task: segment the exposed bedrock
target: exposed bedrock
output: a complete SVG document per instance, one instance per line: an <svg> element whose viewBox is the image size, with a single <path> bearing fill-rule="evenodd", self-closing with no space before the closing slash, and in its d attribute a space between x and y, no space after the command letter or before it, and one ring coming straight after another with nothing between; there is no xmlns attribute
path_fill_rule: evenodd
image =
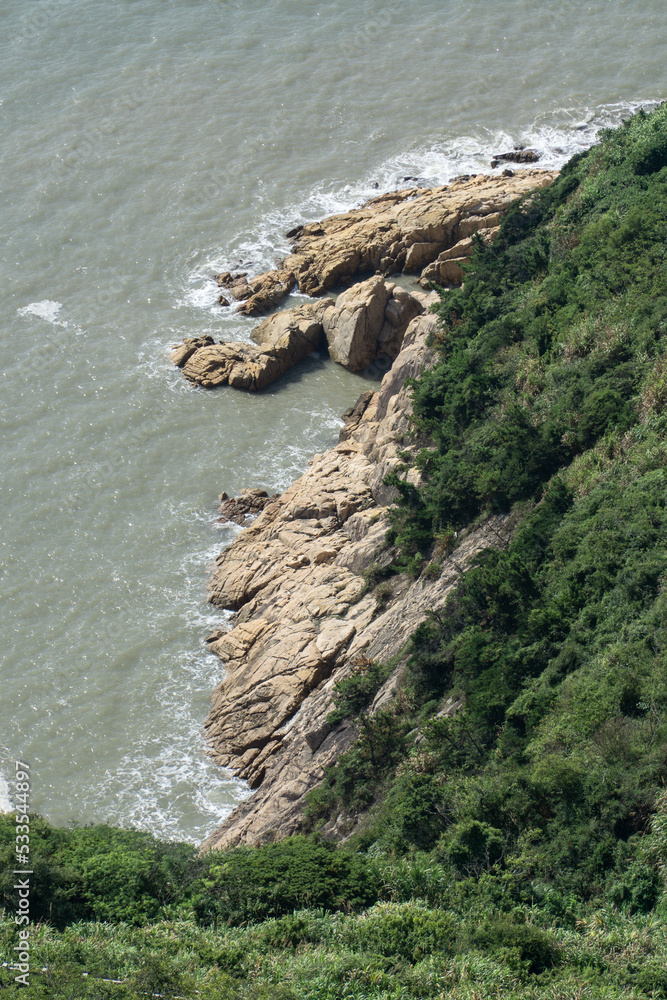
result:
<svg viewBox="0 0 667 1000"><path fill-rule="evenodd" d="M409 188L374 198L359 209L330 217L295 230L293 253L286 258L277 274L286 272L294 275L300 292L318 296L365 274L380 272L389 275L399 272L418 274L441 254L478 229L497 227L501 215L514 200L533 189L549 185L555 176L554 172L527 168L511 177L483 176L453 181L450 185L429 189Z"/></svg>
<svg viewBox="0 0 667 1000"><path fill-rule="evenodd" d="M424 308L422 297L384 280L382 276L375 276L351 287L337 298L335 307L325 313L323 322L330 355L332 359L352 371L361 371L380 356L393 360L399 353L405 332L411 320L422 312Z"/></svg>
<svg viewBox="0 0 667 1000"><path fill-rule="evenodd" d="M411 319L424 311L424 294L416 290L413 295L378 275L350 288L337 299L319 300L273 314L258 325L250 335L254 343L231 342L216 344L210 336L187 339L172 349L171 359L191 382L210 389L222 385L253 391L266 387L304 358L327 343L332 358L352 371L361 371L380 356L392 361L399 352L404 334Z"/></svg>
<svg viewBox="0 0 667 1000"><path fill-rule="evenodd" d="M316 296L367 274L379 272L388 275L400 272L418 274L440 254L477 229L498 226L491 218L503 213L514 200L533 188L549 185L555 172L531 169L507 176L482 176L461 178L448 185L430 189L408 188L374 198L358 209L300 227L288 234L293 241L293 251L278 268L253 278L244 273L224 273L217 276L218 284L236 301L240 312L253 316L266 312L282 301L295 286L305 294ZM498 154L506 158L521 154Z"/></svg>
<svg viewBox="0 0 667 1000"><path fill-rule="evenodd" d="M386 548L387 508L394 495L381 481L398 460L398 452L412 447L409 432L410 399L402 383L430 362L432 355L425 343L436 322L433 314L423 314L410 321L401 352L377 392L367 391L350 411L338 445L313 458L307 471L279 497L270 499L255 521L218 557L210 585L210 602L233 611L229 631L216 633L208 645L226 664L226 677L216 690L206 728L212 758L247 780L254 792L205 843L214 848L265 841L297 831L306 794L321 781L325 767L335 760L355 735L352 722L332 727L326 723L335 682L350 674L360 656L384 660L399 653L427 610L441 607L469 559L482 548L504 543L503 518L497 518L465 539L436 579L414 581L405 575L392 578L389 606L380 606L374 592L367 592L363 571L392 560L392 551ZM401 661L378 697L389 699L402 669Z"/></svg>
<svg viewBox="0 0 667 1000"><path fill-rule="evenodd" d="M253 316L261 315L282 302L296 284L296 277L290 270L282 268L264 273L251 279L244 273L231 274L226 272L217 276L218 285L227 291L233 300L239 302L238 311L246 315ZM229 304L225 296L221 294L220 301L223 305Z"/></svg>
<svg viewBox="0 0 667 1000"><path fill-rule="evenodd" d="M394 489L385 485L385 477L417 443L411 433L411 402L405 381L433 362L434 354L427 342L437 323L429 309L437 295L409 294L377 274L342 293L335 304L324 302L319 319L332 356L356 370L383 350L394 361L377 391L366 390L346 413L338 445L312 459L306 472L280 496L255 501L259 514L217 559L210 583L210 603L233 612L228 626L209 637L209 647L225 662L226 676L215 692L205 731L212 758L248 781L253 793L206 842L207 849L258 843L298 831L306 796L355 736L353 719L333 727L327 722L336 682L352 674L362 658L396 664L370 711L392 698L404 670L406 641L428 611L442 608L461 574L481 549L507 544L511 523L500 515L463 535L452 555L433 552L431 570L416 581L406 575L393 576L380 597L366 585L372 570L388 565L395 555L387 546L388 509L395 499ZM296 274L300 289L314 295L368 271L414 270L428 281L460 282L462 263L469 258L475 232L492 239L503 212L516 197L549 183L555 174L528 170L511 178L478 178L431 191L406 191L380 197L361 209L295 231L295 252L284 265ZM205 344L190 353L186 365L216 345ZM279 314L266 324L289 322Z"/></svg>
<svg viewBox="0 0 667 1000"><path fill-rule="evenodd" d="M509 177L477 177L454 181L451 185L432 189L407 189L378 197L357 210L334 216L293 231L294 251L278 269L253 278L241 273L219 275L218 281L239 304L239 311L255 316L276 306L297 284L300 291L315 296L373 272L373 277L359 281L334 300L326 299L279 312L260 323L251 334L252 342L215 343L211 337L189 338L173 349L171 358L191 382L210 389L224 384L251 392L266 387L326 341L332 358L352 371L361 371L379 356L391 361L398 354L407 325L423 308L418 295L386 281L385 276L400 272L416 274L422 287L462 284L463 266L472 254L474 232L488 243L497 233L501 216L514 200L536 187L549 185L555 173L530 169Z"/></svg>
<svg viewBox="0 0 667 1000"><path fill-rule="evenodd" d="M253 391L266 387L304 358L324 345L323 314L333 306L333 300L325 299L280 312L269 317L252 330L252 344L238 342L215 344L211 338L200 338L209 342L197 345L193 340L185 341L173 349L171 357L190 381L208 388L228 384L232 387Z"/></svg>

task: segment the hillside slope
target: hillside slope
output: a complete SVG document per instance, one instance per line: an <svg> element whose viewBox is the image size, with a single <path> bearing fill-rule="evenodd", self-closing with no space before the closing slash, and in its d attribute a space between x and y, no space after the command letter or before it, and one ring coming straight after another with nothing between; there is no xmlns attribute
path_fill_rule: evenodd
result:
<svg viewBox="0 0 667 1000"><path fill-rule="evenodd" d="M629 1000L667 997L667 792L667 679L665 570L667 547L667 105L601 137L601 144L571 162L551 187L531 195L510 212L491 246L478 245L462 289L443 291L434 338L438 360L412 381L414 433L388 482L399 494L384 552L370 583L381 606L397 576L424 581L423 593L443 591L413 632L397 673L392 662L360 656L355 670L332 683L336 701L325 728L345 727L347 746L309 797L300 835L269 844L198 854L188 845L161 844L146 834L100 827L58 831L36 818L31 823L31 983L18 987L11 967L0 968L0 989L7 998L160 997L208 1000L391 1000L433 997L454 1000ZM0 929L4 961L16 962L15 817L0 817L0 899L6 911ZM496 533L498 544L474 545Z"/></svg>

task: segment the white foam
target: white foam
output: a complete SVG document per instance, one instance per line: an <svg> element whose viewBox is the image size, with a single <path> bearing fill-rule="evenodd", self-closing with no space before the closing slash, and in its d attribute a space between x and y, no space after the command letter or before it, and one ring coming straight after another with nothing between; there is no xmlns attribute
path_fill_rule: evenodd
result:
<svg viewBox="0 0 667 1000"><path fill-rule="evenodd" d="M329 215L347 211L382 193L414 185L425 187L447 184L461 174L499 174L509 166L516 171L537 166L542 169L559 169L573 156L595 144L600 129L616 127L626 118L642 109L649 111L660 103L657 99L638 102L621 102L590 107L556 108L539 116L531 125L517 127L516 131L480 126L466 134L446 136L403 151L379 165L355 183L320 185L305 193L300 203L266 213L252 233L241 232L222 250L210 253L207 260L192 270L189 281L192 286L180 303L211 311L217 299L218 290L211 278L216 272L242 270L253 276L272 268L291 251L284 233L294 227L318 220ZM508 151L517 146L534 149L539 155L538 163L524 165L503 163L494 169L490 166L494 154Z"/></svg>
<svg viewBox="0 0 667 1000"><path fill-rule="evenodd" d="M9 784L3 775L0 773L0 813L4 813L11 812L13 808L13 804L11 800Z"/></svg>
<svg viewBox="0 0 667 1000"><path fill-rule="evenodd" d="M58 316L62 307L62 303L52 300L45 299L37 302L33 302L17 310L18 315L23 316L32 315L51 323L56 326L65 327L69 325L67 321L59 320Z"/></svg>

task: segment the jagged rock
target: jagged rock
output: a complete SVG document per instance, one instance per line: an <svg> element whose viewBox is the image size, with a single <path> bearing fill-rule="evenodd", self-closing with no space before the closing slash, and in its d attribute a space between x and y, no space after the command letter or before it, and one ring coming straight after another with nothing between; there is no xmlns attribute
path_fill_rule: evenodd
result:
<svg viewBox="0 0 667 1000"><path fill-rule="evenodd" d="M173 347L170 356L171 361L178 367L182 367L191 356L196 351L205 346L214 345L214 340L212 336L207 335L202 337L188 338L184 339L182 343Z"/></svg>
<svg viewBox="0 0 667 1000"><path fill-rule="evenodd" d="M394 286L386 284L382 276L374 276L366 281L356 284L340 295L334 308L324 316L324 328L331 358L353 372L362 370L376 358L378 340L383 326L386 305Z"/></svg>
<svg viewBox="0 0 667 1000"><path fill-rule="evenodd" d="M269 317L258 325L251 333L251 339L264 350L274 353L281 352L294 364L323 345L324 320L334 306L334 299L326 299L311 303L306 303L289 310L279 312Z"/></svg>
<svg viewBox="0 0 667 1000"><path fill-rule="evenodd" d="M384 322L377 341L377 355L393 361L401 350L404 335L411 321L424 311L424 305L419 298L400 286L395 285L385 308Z"/></svg>
<svg viewBox="0 0 667 1000"><path fill-rule="evenodd" d="M201 338L207 343L199 347L188 348L182 365L184 374L189 380L206 388L227 384L233 387L253 391L266 387L304 358L320 347L323 341L323 315L333 307L333 300L323 300L315 303L308 303L279 313L264 320L251 334L255 344L235 343L214 344L211 338ZM172 355L181 356L177 347Z"/></svg>
<svg viewBox="0 0 667 1000"><path fill-rule="evenodd" d="M183 368L184 375L191 381L206 388L211 388L228 384L235 388L255 391L268 385L280 376L285 369L279 359L263 352L256 345L239 343L225 343L204 347L194 352L188 359Z"/></svg>
<svg viewBox="0 0 667 1000"><path fill-rule="evenodd" d="M253 293L247 281L247 272L240 272L236 273L224 272L216 276L217 284L227 289L233 299L239 301L249 297Z"/></svg>
<svg viewBox="0 0 667 1000"><path fill-rule="evenodd" d="M471 234L476 231L486 244L492 241L499 229L500 214L496 213L487 217L472 217L466 221L468 225L459 227L468 233L454 246L444 251L430 264L425 268L420 277L419 283L424 288L429 288L432 282L439 285L461 285L464 278L463 265L468 262L474 248L474 242ZM494 226L472 228L473 225L482 222L494 222Z"/></svg>
<svg viewBox="0 0 667 1000"><path fill-rule="evenodd" d="M217 512L221 515L217 520L221 522L231 522L244 526L261 512L266 505L278 498L277 494L270 497L264 490L254 488L243 490L237 498L228 498L226 494L221 494L221 504Z"/></svg>
<svg viewBox="0 0 667 1000"><path fill-rule="evenodd" d="M514 200L532 189L550 184L556 174L548 171L524 170L511 177L467 177L458 179L448 186L429 189L408 188L372 199L359 209L304 226L293 232L294 248L281 267L294 275L300 291L310 295L319 295L358 276L379 271L390 274L402 271L417 272L461 239L460 224L470 217L483 218L504 212ZM492 224L484 221L485 228Z"/></svg>
<svg viewBox="0 0 667 1000"><path fill-rule="evenodd" d="M492 169L499 166L501 162L526 163L534 163L539 161L540 155L537 151L529 149L517 148L512 151L499 154L494 154L491 164Z"/></svg>
<svg viewBox="0 0 667 1000"><path fill-rule="evenodd" d="M339 443L350 438L359 425L359 423L368 405L374 396L373 390L367 390L361 394L354 406L349 408L342 416L344 422L344 426L341 430L339 436Z"/></svg>
<svg viewBox="0 0 667 1000"><path fill-rule="evenodd" d="M404 333L412 319L423 311L423 304L406 290L391 283L387 284L382 276L376 276L354 285L338 297L334 308L325 313L323 323L332 359L353 371L361 371L380 356L392 361L399 352Z"/></svg>
<svg viewBox="0 0 667 1000"><path fill-rule="evenodd" d="M439 579L426 581L402 576L394 579L394 596L388 607L379 609L373 593L364 596L363 570L394 558L386 544L387 520L386 505L393 497L382 492L381 476L398 461L398 451L413 447L409 435L410 394L402 385L408 374L416 374L433 356L425 343L436 322L432 313L414 317L406 332L401 352L377 392L365 392L351 411L339 445L314 458L305 474L276 499L272 497L259 515L218 558L210 586L210 603L236 612L230 621L231 630L209 644L226 664L226 677L215 692L206 730L212 757L247 780L255 791L207 842L207 847L226 847L238 843L255 843L297 831L305 795L322 779L324 768L338 758L354 736L354 727L346 723L332 729L324 722L331 708L335 682L351 675L360 656L383 660L399 652L428 609L442 607L461 570L481 547L501 543L503 518L494 520L496 535L482 528L457 550L456 563L445 560Z"/></svg>
<svg viewBox="0 0 667 1000"><path fill-rule="evenodd" d="M438 321L431 312L412 317L403 335L400 351L377 392L365 392L347 414L338 445L311 460L308 470L279 497L270 499L256 518L218 558L210 584L210 603L233 612L230 631L211 637L210 646L226 664L226 676L215 692L206 728L211 757L247 780L255 793L238 807L204 845L207 849L258 843L298 831L306 796L356 735L352 719L332 729L326 722L337 682L351 676L359 663L396 657L397 667L376 697L371 712L391 699L405 667L406 641L428 612L443 608L461 573L483 549L508 543L512 522L500 515L462 537L454 556L442 558L436 578L393 577L391 601L380 608L373 593L365 593L364 570L389 564L395 555L387 545L388 511L395 492L382 481L403 453L418 446L410 434L411 397L403 382L431 363L434 353L426 344ZM402 269L413 245L439 244L435 260L447 251L457 250L439 263L468 259L457 245L480 225L528 189L549 184L554 175L532 171L510 180L477 178L470 184L460 181L436 192L400 192L380 197L358 211L295 231L295 254L285 263L296 272L301 290L314 294L367 270ZM399 330L411 303L384 282L382 321ZM348 301L342 295L335 306L340 316L360 292L351 288ZM413 250L411 261L427 260L434 248ZM412 295L425 310L434 296ZM471 232L459 234L463 219L473 219ZM334 311L329 305L323 317L327 324Z"/></svg>
<svg viewBox="0 0 667 1000"><path fill-rule="evenodd" d="M238 312L252 316L260 315L281 302L295 286L295 274L287 268L261 274L254 278L247 279L247 273L239 273L233 274L226 272L217 276L217 283L229 291L230 296L240 302Z"/></svg>

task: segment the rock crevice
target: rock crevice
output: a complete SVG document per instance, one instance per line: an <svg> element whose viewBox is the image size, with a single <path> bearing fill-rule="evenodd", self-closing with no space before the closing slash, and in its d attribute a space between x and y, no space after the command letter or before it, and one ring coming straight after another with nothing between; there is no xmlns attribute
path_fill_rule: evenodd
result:
<svg viewBox="0 0 667 1000"><path fill-rule="evenodd" d="M327 722L336 682L350 675L361 659L385 662L393 657L398 666L376 698L375 707L390 700L402 668L407 640L429 611L442 608L461 573L480 550L507 544L510 522L500 515L464 535L453 555L433 555L431 571L416 580L406 576L393 577L391 600L380 603L366 582L375 567L387 565L394 555L387 545L388 511L396 492L383 481L404 452L416 447L411 435L411 401L404 381L432 363L435 355L428 343L437 319L428 309L438 296L422 297L417 315L409 316L404 298L379 275L341 295L335 305L322 304L322 325L337 343L360 324L357 303L381 296L374 327L384 329L390 303L396 301L393 330L404 326L398 352L378 391L367 390L347 412L337 446L313 457L305 473L279 497L241 497L240 516L251 506L254 519L217 559L210 583L210 603L233 612L229 631L215 632L208 645L226 665L226 676L215 691L205 731L212 758L246 780L254 791L204 844L208 849L258 843L297 831L306 796L355 736L352 720L333 727ZM457 254L464 200L475 220L488 218L531 185L548 183L553 175L525 172L518 192L499 187L500 178L478 180L470 190L462 184L450 186L461 200L444 215L430 212L432 192L382 196L365 209L355 253L327 259L335 233L360 224L360 210L301 230L296 238L304 253L302 268L290 257L290 265L313 293L379 255L398 260L403 252L393 218L411 221L409 246L430 245L412 255L428 268L441 259L447 239Z"/></svg>
<svg viewBox="0 0 667 1000"><path fill-rule="evenodd" d="M217 280L239 304L238 311L255 317L276 307L295 287L309 296L321 296L327 290L357 282L337 297L300 305L269 316L252 331L251 342L214 342L213 337L189 338L172 349L171 358L189 381L207 388L227 385L250 392L265 388L308 355L326 345L332 358L352 371L361 371L380 357L388 363L398 355L408 323L423 310L419 295L384 280L386 276L402 273L419 275L419 285L428 290L432 284L461 285L464 275L463 266L472 254L474 232L487 243L496 235L502 214L512 202L534 188L548 185L556 174L547 171L527 170L510 177L477 177L458 180L447 186L430 189L408 189L375 198L359 209L295 229L293 251L278 269L249 279L246 274L221 274Z"/></svg>

